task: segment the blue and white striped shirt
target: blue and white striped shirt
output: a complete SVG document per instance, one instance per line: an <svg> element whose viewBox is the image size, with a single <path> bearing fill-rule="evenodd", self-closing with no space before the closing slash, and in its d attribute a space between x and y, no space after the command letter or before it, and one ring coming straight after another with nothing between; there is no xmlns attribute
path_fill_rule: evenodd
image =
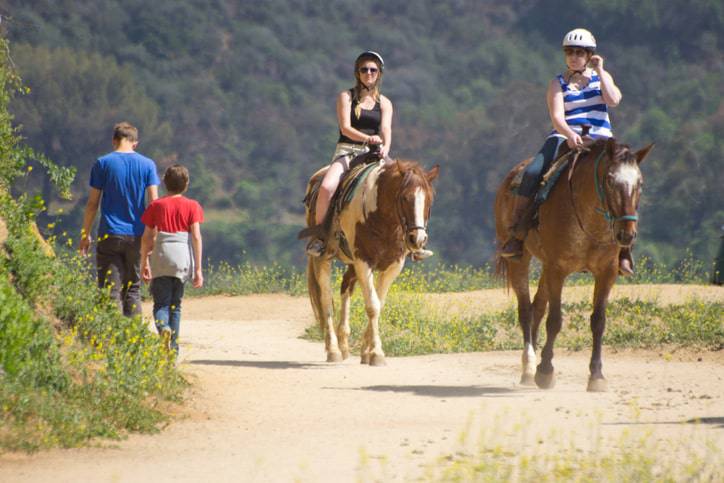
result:
<svg viewBox="0 0 724 483"><path fill-rule="evenodd" d="M589 83L581 90L572 89L561 74L557 76L563 93L565 119L568 125L575 131L580 134L582 125L590 125L589 135L593 138L609 138L613 135L607 107L602 95L600 77L594 73ZM558 134L555 130L553 134Z"/></svg>

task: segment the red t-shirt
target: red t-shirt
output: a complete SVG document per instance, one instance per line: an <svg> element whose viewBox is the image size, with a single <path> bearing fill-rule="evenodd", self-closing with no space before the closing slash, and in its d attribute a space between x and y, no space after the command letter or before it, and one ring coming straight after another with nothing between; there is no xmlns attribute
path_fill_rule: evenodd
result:
<svg viewBox="0 0 724 483"><path fill-rule="evenodd" d="M181 196L174 197L173 196L163 197L151 202L143 214L141 220L146 226L170 233L190 231L191 225L196 222L203 223L203 211L200 205L197 201Z"/></svg>

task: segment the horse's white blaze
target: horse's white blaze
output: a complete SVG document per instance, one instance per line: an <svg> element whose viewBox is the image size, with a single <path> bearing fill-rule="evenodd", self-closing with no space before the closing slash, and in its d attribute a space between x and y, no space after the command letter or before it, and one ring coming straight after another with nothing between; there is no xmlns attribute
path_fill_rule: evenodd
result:
<svg viewBox="0 0 724 483"><path fill-rule="evenodd" d="M426 199L425 193L421 188L417 188L415 195L415 226L420 227L424 227L424 211ZM416 243L419 247L425 240L426 234L424 229L416 229Z"/></svg>
<svg viewBox="0 0 724 483"><path fill-rule="evenodd" d="M627 195L632 195L634 189L637 185L641 177L640 171L636 166L630 165L621 165L614 173L614 180L616 184L623 185L625 188Z"/></svg>

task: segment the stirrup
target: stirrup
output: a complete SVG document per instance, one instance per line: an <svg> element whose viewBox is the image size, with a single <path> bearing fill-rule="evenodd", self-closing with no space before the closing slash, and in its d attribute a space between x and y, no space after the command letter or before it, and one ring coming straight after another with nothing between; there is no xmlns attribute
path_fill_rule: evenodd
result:
<svg viewBox="0 0 724 483"><path fill-rule="evenodd" d="M410 253L411 260L415 262L424 260L434 255L434 252L430 250L425 249L421 249Z"/></svg>
<svg viewBox="0 0 724 483"><path fill-rule="evenodd" d="M313 238L307 245L306 250L306 254L310 256L318 257L322 255L325 251L326 245L324 241L318 238Z"/></svg>

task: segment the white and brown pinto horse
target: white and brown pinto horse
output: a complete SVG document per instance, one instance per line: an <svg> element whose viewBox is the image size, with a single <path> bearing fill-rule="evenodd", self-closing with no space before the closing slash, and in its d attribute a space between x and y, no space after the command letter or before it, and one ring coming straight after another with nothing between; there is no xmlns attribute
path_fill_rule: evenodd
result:
<svg viewBox="0 0 724 483"><path fill-rule="evenodd" d="M439 175L439 165L426 172L414 161L389 160L378 163L361 183L351 199L334 218L325 253L319 257L308 256L307 273L308 290L313 310L325 337L325 347L328 362L338 362L348 358L350 353L349 342L350 331L349 318L351 297L356 282L360 283L363 293L368 322L361 348L361 363L378 366L386 364L379 329L380 314L389 288L402 269L407 255L424 247L427 241L426 229L434 194L431 182ZM331 280L331 271L334 257L348 266L342 280L340 321L335 330ZM307 190L308 197L318 178L325 175L325 167L310 179ZM314 211L308 208L306 213L307 225L311 227L314 223ZM340 246L340 239L346 240L347 250ZM375 284L374 272L379 273Z"/></svg>

